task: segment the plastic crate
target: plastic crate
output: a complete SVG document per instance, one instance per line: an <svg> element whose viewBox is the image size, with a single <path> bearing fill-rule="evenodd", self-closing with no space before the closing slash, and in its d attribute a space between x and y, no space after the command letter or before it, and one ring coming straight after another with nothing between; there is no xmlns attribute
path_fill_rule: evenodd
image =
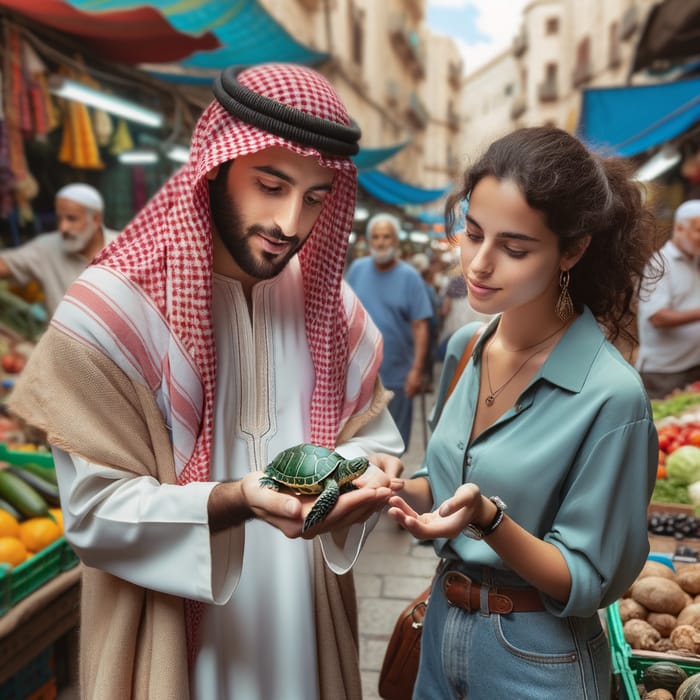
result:
<svg viewBox="0 0 700 700"><path fill-rule="evenodd" d="M619 680L620 692L619 696L620 700L640 700L637 684L642 682L645 669L651 665L660 661L671 661L679 666L690 676L700 672L700 660L695 662L668 654L654 654L649 652L635 653L624 638L623 627L619 612L619 605L617 601L606 608L606 620L611 651L613 672Z"/></svg>
<svg viewBox="0 0 700 700"><path fill-rule="evenodd" d="M4 615L12 606L29 595L57 575L72 568L78 564L78 559L65 538L61 537L23 563L9 570L0 568L0 616Z"/></svg>
<svg viewBox="0 0 700 700"><path fill-rule="evenodd" d="M32 463L44 467L54 467L53 456L51 452L20 450L10 450L5 443L0 443L0 460L14 465L23 465L28 463Z"/></svg>
<svg viewBox="0 0 700 700"><path fill-rule="evenodd" d="M54 649L51 645L40 653L13 676L0 685L0 700L54 700L57 696L57 689L54 666Z"/></svg>

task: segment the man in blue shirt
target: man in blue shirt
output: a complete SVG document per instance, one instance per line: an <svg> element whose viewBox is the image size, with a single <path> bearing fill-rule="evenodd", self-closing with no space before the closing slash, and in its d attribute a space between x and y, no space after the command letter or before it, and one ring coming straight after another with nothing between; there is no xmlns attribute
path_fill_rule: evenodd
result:
<svg viewBox="0 0 700 700"><path fill-rule="evenodd" d="M383 384L395 394L388 407L402 435L405 449L409 446L412 418L413 397L420 391L429 338L429 320L433 314L430 298L420 275L411 265L401 260L399 242L400 223L396 217L381 212L370 219L366 228L370 256L357 259L351 265L347 274L347 280L381 332L384 343L384 353L380 374Z"/></svg>

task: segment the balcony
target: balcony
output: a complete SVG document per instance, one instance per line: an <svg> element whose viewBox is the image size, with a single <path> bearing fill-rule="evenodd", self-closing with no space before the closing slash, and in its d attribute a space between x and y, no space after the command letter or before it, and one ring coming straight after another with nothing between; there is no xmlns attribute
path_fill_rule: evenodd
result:
<svg viewBox="0 0 700 700"><path fill-rule="evenodd" d="M403 96L400 83L396 80L391 78L386 80L385 97L387 105L394 107L398 106L402 102Z"/></svg>
<svg viewBox="0 0 700 700"><path fill-rule="evenodd" d="M449 105L447 113L447 124L449 129L453 131L459 131L460 127L460 116L452 105Z"/></svg>
<svg viewBox="0 0 700 700"><path fill-rule="evenodd" d="M425 105L416 92L412 92L409 98L409 101L406 113L407 118L411 121L414 126L422 130L426 128L430 117Z"/></svg>
<svg viewBox="0 0 700 700"><path fill-rule="evenodd" d="M518 35L514 36L512 48L515 57L520 57L528 50L529 42L527 32L522 28Z"/></svg>
<svg viewBox="0 0 700 700"><path fill-rule="evenodd" d="M463 61L450 61L448 64L448 81L451 87L458 91L461 87L463 72Z"/></svg>
<svg viewBox="0 0 700 700"><path fill-rule="evenodd" d="M539 101L544 103L549 102L554 102L558 100L558 90L557 81L554 79L547 79L538 85L537 92Z"/></svg>
<svg viewBox="0 0 700 700"><path fill-rule="evenodd" d="M573 71L572 80L573 87L576 88L590 81L593 75L592 67L590 60L585 60L578 64Z"/></svg>
<svg viewBox="0 0 700 700"><path fill-rule="evenodd" d="M519 96L514 100L512 104L510 113L511 119L516 120L526 112L527 108L527 102L525 96Z"/></svg>
<svg viewBox="0 0 700 700"><path fill-rule="evenodd" d="M425 78L425 67L426 63L424 49L422 42L417 32L409 27L404 17L395 14L391 19L389 25L389 33L391 44L402 62L406 63L408 68L414 79L421 80Z"/></svg>

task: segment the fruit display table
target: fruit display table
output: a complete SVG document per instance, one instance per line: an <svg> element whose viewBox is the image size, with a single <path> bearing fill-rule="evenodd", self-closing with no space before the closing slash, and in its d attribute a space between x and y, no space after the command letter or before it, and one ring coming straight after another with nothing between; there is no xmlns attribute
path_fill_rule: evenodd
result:
<svg viewBox="0 0 700 700"><path fill-rule="evenodd" d="M0 620L0 685L24 668L46 648L55 644L57 670L61 666L75 668L77 661L76 631L79 623L81 566L76 566L52 579L12 607Z"/></svg>

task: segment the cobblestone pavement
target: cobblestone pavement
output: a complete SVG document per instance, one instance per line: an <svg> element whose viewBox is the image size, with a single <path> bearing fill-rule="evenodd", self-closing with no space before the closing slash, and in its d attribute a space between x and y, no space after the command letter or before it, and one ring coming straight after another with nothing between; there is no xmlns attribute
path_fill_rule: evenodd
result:
<svg viewBox="0 0 700 700"><path fill-rule="evenodd" d="M437 558L432 547L421 544L383 513L378 523L368 540L354 568L355 580L359 609L360 657L363 692L363 700L380 700L377 688L379 672L388 640L400 611L427 586L431 579L437 564ZM423 398L426 412L432 407L433 396L429 394L414 400L413 426L409 448L402 459L406 465L405 476L412 474L421 464L424 452L424 423Z"/></svg>

